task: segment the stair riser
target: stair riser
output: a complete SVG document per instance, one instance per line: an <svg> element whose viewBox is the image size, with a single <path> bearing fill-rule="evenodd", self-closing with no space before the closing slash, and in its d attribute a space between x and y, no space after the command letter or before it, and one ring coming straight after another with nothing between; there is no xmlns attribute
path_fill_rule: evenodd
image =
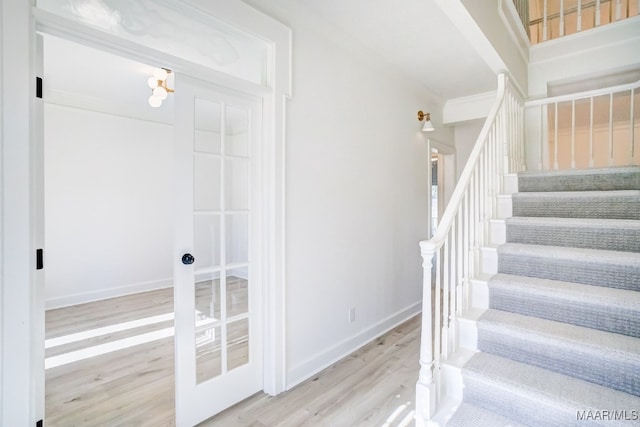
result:
<svg viewBox="0 0 640 427"><path fill-rule="evenodd" d="M541 296L528 293L489 288L489 308L561 322L624 335L640 338L640 306L637 310L624 309L602 305L598 305L601 301L591 301L587 304L566 298Z"/></svg>
<svg viewBox="0 0 640 427"><path fill-rule="evenodd" d="M575 176L537 176L537 177L522 175L519 179L518 188L520 192L539 192L562 191L607 191L640 189L640 173L636 170L613 174L583 174Z"/></svg>
<svg viewBox="0 0 640 427"><path fill-rule="evenodd" d="M523 276L580 283L592 285L640 291L640 265L621 265L591 262L576 260L570 262L551 257L541 258L507 254L500 254L498 261L498 272L503 273Z"/></svg>
<svg viewBox="0 0 640 427"><path fill-rule="evenodd" d="M540 245L570 247L598 249L633 252L640 252L640 230L628 230L602 229L567 227L522 225L506 224L506 241L513 243L523 243Z"/></svg>
<svg viewBox="0 0 640 427"><path fill-rule="evenodd" d="M570 218L599 218L640 220L640 196L617 196L592 198L586 197L575 197L567 195L559 195L555 197L532 197L523 192L512 196L512 215L523 217L547 217Z"/></svg>
<svg viewBox="0 0 640 427"><path fill-rule="evenodd" d="M596 349L578 345L574 343L551 339L532 334L526 335L521 334L516 331L498 327L478 321L478 346L481 351L536 366L597 384L634 395L640 396L640 384L636 379L640 377L640 356L628 354L626 358L613 354L607 349Z"/></svg>

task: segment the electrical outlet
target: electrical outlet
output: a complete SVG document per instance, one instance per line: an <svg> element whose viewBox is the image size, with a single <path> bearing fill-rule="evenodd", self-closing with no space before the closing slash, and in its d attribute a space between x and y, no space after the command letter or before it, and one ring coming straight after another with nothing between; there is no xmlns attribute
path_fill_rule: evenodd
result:
<svg viewBox="0 0 640 427"><path fill-rule="evenodd" d="M355 320L355 307L351 307L348 311L348 323L353 323Z"/></svg>

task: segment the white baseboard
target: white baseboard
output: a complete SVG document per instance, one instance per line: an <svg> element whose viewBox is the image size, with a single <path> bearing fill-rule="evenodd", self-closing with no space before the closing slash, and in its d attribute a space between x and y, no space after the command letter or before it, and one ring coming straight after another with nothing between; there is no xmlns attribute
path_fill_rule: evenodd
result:
<svg viewBox="0 0 640 427"><path fill-rule="evenodd" d="M138 283L117 287L83 293L79 293L57 297L47 299L45 302L45 308L46 310L59 308L116 297L142 292L170 287L173 287L173 278L167 278L158 280Z"/></svg>
<svg viewBox="0 0 640 427"><path fill-rule="evenodd" d="M417 302L408 307L397 312L351 337L342 341L322 352L300 363L288 370L287 378L286 391L292 388L352 353L368 343L411 318L421 312L421 303ZM418 363L418 359L416 357L416 367Z"/></svg>

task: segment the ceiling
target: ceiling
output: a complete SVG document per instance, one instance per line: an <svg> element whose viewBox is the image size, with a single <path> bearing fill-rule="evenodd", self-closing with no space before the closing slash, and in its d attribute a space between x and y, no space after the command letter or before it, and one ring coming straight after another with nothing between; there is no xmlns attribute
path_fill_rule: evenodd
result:
<svg viewBox="0 0 640 427"><path fill-rule="evenodd" d="M311 17L320 27L324 26L330 31L337 28L360 50L396 69L411 81L423 86L442 101L495 90L496 77L482 59L472 48L433 0L302 0L271 0L281 8L290 8ZM71 105L93 105L97 111L119 110L123 115L142 115L151 120L171 122L173 108L171 95L160 108L150 108L147 103L150 92L146 82L154 67L51 36L45 36L44 54L45 86L50 101ZM244 0L258 8L263 0Z"/></svg>
<svg viewBox="0 0 640 427"><path fill-rule="evenodd" d="M367 49L398 69L414 81L423 85L443 100L467 96L494 90L497 84L496 76L455 27L433 0L276 0L274 2L306 9L319 19L327 21L355 39ZM260 0L247 1L257 5Z"/></svg>

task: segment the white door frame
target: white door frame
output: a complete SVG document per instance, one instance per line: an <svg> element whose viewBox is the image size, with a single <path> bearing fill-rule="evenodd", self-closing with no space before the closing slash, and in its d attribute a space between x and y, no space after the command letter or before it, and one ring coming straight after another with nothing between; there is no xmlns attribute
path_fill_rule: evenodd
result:
<svg viewBox="0 0 640 427"><path fill-rule="evenodd" d="M264 392L274 395L285 390L286 382L285 347L285 273L284 205L285 127L286 99L291 96L291 29L238 0L181 0L194 8L267 41L271 45L267 87L261 87L154 50L115 38L56 16L32 9L34 1L16 0L0 0L0 111L2 168L0 176L2 189L0 196L2 243L0 250L2 258L0 277L0 332L0 352L2 364L0 371L0 425L35 426L37 421L44 417L44 366L41 348L44 341L43 311L44 307L43 293L36 280L35 257L38 235L36 220L41 214L43 191L38 180L41 173L41 155L38 151L36 84L36 16L38 30L151 64L162 64L213 83L256 95L263 99L263 139L266 163L263 178L268 191L265 200L265 221L270 230L265 244L264 347Z"/></svg>

